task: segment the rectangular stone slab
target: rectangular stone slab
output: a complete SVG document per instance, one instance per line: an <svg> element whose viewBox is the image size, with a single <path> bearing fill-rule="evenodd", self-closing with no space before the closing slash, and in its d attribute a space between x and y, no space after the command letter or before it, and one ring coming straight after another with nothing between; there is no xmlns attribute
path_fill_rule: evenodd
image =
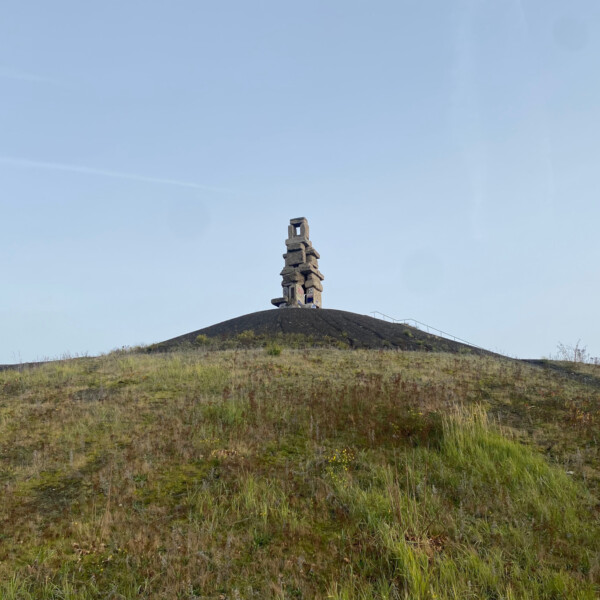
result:
<svg viewBox="0 0 600 600"><path fill-rule="evenodd" d="M289 252L284 255L285 263L286 266L292 266L294 267L304 263L306 258L305 254L304 249L297 251Z"/></svg>
<svg viewBox="0 0 600 600"><path fill-rule="evenodd" d="M319 279L313 275L310 275L305 281L305 287L308 288L314 288L319 291L321 292L323 291L323 287Z"/></svg>

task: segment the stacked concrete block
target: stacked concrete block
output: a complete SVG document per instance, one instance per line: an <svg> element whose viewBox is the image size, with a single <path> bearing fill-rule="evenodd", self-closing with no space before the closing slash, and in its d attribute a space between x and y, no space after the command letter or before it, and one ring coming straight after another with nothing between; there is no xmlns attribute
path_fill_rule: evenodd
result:
<svg viewBox="0 0 600 600"><path fill-rule="evenodd" d="M290 220L286 242L287 251L283 256L286 264L281 272L282 280L283 296L271 300L272 304L280 308L322 308L322 293L323 289L322 282L324 277L318 268L319 253L313 248L309 238L309 227L306 219L302 217Z"/></svg>

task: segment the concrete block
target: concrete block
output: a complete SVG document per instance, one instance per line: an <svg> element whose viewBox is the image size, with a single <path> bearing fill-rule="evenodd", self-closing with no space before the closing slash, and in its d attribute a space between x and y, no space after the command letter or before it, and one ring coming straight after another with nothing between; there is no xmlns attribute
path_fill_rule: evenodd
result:
<svg viewBox="0 0 600 600"><path fill-rule="evenodd" d="M304 249L296 251L288 252L284 255L285 263L286 267L291 266L295 267L305 262L306 257Z"/></svg>
<svg viewBox="0 0 600 600"><path fill-rule="evenodd" d="M283 277L282 285L286 285L294 283L304 284L305 278L302 274L295 270L294 272L287 274Z"/></svg>
<svg viewBox="0 0 600 600"><path fill-rule="evenodd" d="M324 291L323 290L323 287L320 280L313 274L306 278L305 283L305 287L308 288L314 288L320 292Z"/></svg>

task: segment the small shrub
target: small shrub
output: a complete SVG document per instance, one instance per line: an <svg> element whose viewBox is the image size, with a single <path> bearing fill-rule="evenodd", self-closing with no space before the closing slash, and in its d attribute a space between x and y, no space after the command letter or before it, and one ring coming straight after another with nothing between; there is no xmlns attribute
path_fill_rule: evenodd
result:
<svg viewBox="0 0 600 600"><path fill-rule="evenodd" d="M257 336L255 334L253 330L248 330L240 333L236 336L236 341L243 347L247 347L251 346L255 344L257 340Z"/></svg>
<svg viewBox="0 0 600 600"><path fill-rule="evenodd" d="M560 361L579 363L596 364L596 365L600 363L600 358L590 356L587 350L587 347L581 345L581 340L578 340L574 346L566 345L560 342L557 347L557 352L553 359Z"/></svg>
<svg viewBox="0 0 600 600"><path fill-rule="evenodd" d="M195 344L201 346L205 346L210 344L211 340L207 335L203 334L199 334L195 339Z"/></svg>
<svg viewBox="0 0 600 600"><path fill-rule="evenodd" d="M278 356L280 355L282 351L282 347L277 344L273 343L271 344L270 344L266 347L266 351L267 355L272 356Z"/></svg>

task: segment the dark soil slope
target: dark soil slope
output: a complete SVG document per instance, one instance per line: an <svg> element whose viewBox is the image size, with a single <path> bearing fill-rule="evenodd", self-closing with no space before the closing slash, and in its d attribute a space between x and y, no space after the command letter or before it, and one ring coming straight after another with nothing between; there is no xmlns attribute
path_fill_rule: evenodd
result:
<svg viewBox="0 0 600 600"><path fill-rule="evenodd" d="M435 351L461 353L492 354L483 350L444 338L429 334L407 325L392 323L364 315L333 309L273 309L253 313L225 321L154 345L154 350L165 350L175 348L181 344L192 343L201 334L210 338L225 339L232 338L244 332L251 331L257 335L275 338L279 335L300 335L317 340L339 341L354 348L393 348L405 350Z"/></svg>

